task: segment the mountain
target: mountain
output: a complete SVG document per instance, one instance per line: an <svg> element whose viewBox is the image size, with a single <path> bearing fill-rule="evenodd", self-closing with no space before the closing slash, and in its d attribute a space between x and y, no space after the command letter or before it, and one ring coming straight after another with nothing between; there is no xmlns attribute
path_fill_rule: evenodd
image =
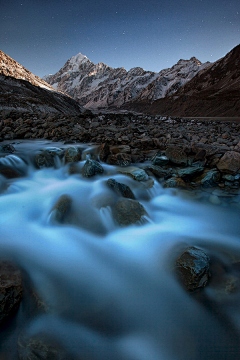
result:
<svg viewBox="0 0 240 360"><path fill-rule="evenodd" d="M130 108L140 111L143 109L152 114L168 114L173 116L188 117L196 116L200 117L215 116L223 117L240 116L240 45L238 45L225 56L201 71L197 73L195 77L179 89L174 95L168 96L163 99L159 99L152 103L149 101L137 101L131 104Z"/></svg>
<svg viewBox="0 0 240 360"><path fill-rule="evenodd" d="M94 64L85 56L80 53L68 60L62 68L55 75L46 75L43 79L56 89L65 93L71 96L83 106L91 109L112 108L118 108L135 99L138 101L147 100L153 101L166 95L175 93L178 89L195 76L201 70L211 63L203 64L194 57L189 60L181 60L171 68L163 70L159 73L147 71L139 67L133 68L127 72L124 68L118 68L114 69L103 63Z"/></svg>
<svg viewBox="0 0 240 360"><path fill-rule="evenodd" d="M68 96L60 93L40 78L32 73L10 57L0 50L0 110L18 110L32 112L58 112L72 114L78 114L81 110L80 105Z"/></svg>

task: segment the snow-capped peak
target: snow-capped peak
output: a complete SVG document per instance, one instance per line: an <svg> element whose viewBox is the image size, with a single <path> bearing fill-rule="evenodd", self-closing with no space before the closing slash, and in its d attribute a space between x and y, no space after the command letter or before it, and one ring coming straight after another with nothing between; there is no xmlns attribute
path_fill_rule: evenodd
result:
<svg viewBox="0 0 240 360"><path fill-rule="evenodd" d="M73 66L72 67L72 70L78 70L80 64L82 64L89 60L86 56L81 54L81 53L76 54L78 55L72 56L69 60L69 65Z"/></svg>

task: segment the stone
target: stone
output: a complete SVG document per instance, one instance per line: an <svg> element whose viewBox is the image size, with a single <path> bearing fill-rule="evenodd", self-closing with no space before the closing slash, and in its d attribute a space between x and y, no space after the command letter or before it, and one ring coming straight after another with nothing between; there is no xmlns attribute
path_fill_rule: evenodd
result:
<svg viewBox="0 0 240 360"><path fill-rule="evenodd" d="M221 203L221 201L217 195L212 195L209 197L209 201L213 204L216 205L220 205Z"/></svg>
<svg viewBox="0 0 240 360"><path fill-rule="evenodd" d="M142 216L147 215L147 214L143 206L138 201L129 199L121 199L112 207L112 211L114 219L115 219L120 226L128 226L136 223L142 220Z"/></svg>
<svg viewBox="0 0 240 360"><path fill-rule="evenodd" d="M211 170L206 173L206 175L202 178L201 183L201 185L204 187L211 187L216 186L218 182L220 179L220 175L219 171L215 170Z"/></svg>
<svg viewBox="0 0 240 360"><path fill-rule="evenodd" d="M75 146L67 148L67 150L66 150L64 158L65 158L65 163L76 162L80 161L81 159L81 155L80 151L78 147L73 147Z"/></svg>
<svg viewBox="0 0 240 360"><path fill-rule="evenodd" d="M0 323L1 323L14 314L17 310L20 304L22 297L23 288L22 287L22 279L20 270L14 265L10 262L5 260L1 260L0 263Z"/></svg>
<svg viewBox="0 0 240 360"><path fill-rule="evenodd" d="M99 157L100 161L105 162L106 162L108 157L110 154L110 148L108 143L105 143L101 145L100 148Z"/></svg>
<svg viewBox="0 0 240 360"><path fill-rule="evenodd" d="M132 160L131 155L130 155L126 153L118 153L114 155L109 155L107 161L107 162L109 165L124 166L129 166L132 162Z"/></svg>
<svg viewBox="0 0 240 360"><path fill-rule="evenodd" d="M233 151L227 151L219 161L217 164L217 167L221 172L229 174L234 175L240 170L240 153Z"/></svg>
<svg viewBox="0 0 240 360"><path fill-rule="evenodd" d="M27 337L23 332L18 339L18 352L19 360L74 360L57 342L50 339L50 337L42 334L36 335L31 337Z"/></svg>
<svg viewBox="0 0 240 360"><path fill-rule="evenodd" d="M188 180L201 173L204 171L204 167L199 166L191 166L193 167L189 167L182 169L178 170L178 176L183 179L186 180Z"/></svg>
<svg viewBox="0 0 240 360"><path fill-rule="evenodd" d="M47 152L43 151L42 153L36 154L35 159L36 164L39 169L41 169L45 167L53 167L54 165L54 157Z"/></svg>
<svg viewBox="0 0 240 360"><path fill-rule="evenodd" d="M131 150L130 146L128 145L118 145L116 146L111 146L110 149L111 153L114 154L122 153L126 153L130 154Z"/></svg>
<svg viewBox="0 0 240 360"><path fill-rule="evenodd" d="M66 215L69 211L72 203L72 198L68 195L64 194L63 196L62 194L56 203L53 207L51 211L51 219L60 223L63 222Z"/></svg>
<svg viewBox="0 0 240 360"><path fill-rule="evenodd" d="M174 146L169 146L165 152L166 156L169 160L171 162L178 165L185 165L185 167L188 163L188 159L187 155L184 150L180 147Z"/></svg>
<svg viewBox="0 0 240 360"><path fill-rule="evenodd" d="M127 198L131 199L135 199L135 197L131 189L126 185L118 182L114 179L111 178L107 180L107 185L118 195Z"/></svg>
<svg viewBox="0 0 240 360"><path fill-rule="evenodd" d="M4 176L5 178L9 179L18 178L22 176L22 174L16 170L12 168L8 167L3 167L5 168L0 168L0 174Z"/></svg>
<svg viewBox="0 0 240 360"><path fill-rule="evenodd" d="M131 176L134 180L139 181L144 181L148 180L148 176L146 172L142 169L140 169L136 167L129 167L125 170L117 171L120 173L129 176Z"/></svg>
<svg viewBox="0 0 240 360"><path fill-rule="evenodd" d="M204 251L198 248L194 247L188 247L178 258L175 263L175 269L183 284L184 284L188 291L193 291L205 287L207 283L210 276L209 267L210 258L208 256Z"/></svg>
<svg viewBox="0 0 240 360"><path fill-rule="evenodd" d="M85 163L82 169L82 175L85 177L91 177L98 174L102 174L104 171L104 170L100 163L96 162L98 161L88 159Z"/></svg>
<svg viewBox="0 0 240 360"><path fill-rule="evenodd" d="M8 153L12 153L15 152L15 147L14 149L13 145L9 144L5 144L5 145L0 146L0 152Z"/></svg>
<svg viewBox="0 0 240 360"><path fill-rule="evenodd" d="M152 164L158 166L163 166L167 164L168 164L169 160L167 156L161 155L161 153L157 153L153 158L152 160Z"/></svg>
<svg viewBox="0 0 240 360"><path fill-rule="evenodd" d="M187 185L186 184L183 179L175 177L172 177L166 181L163 185L164 188L186 188Z"/></svg>
<svg viewBox="0 0 240 360"><path fill-rule="evenodd" d="M148 165L148 166L144 168L147 172L148 170L157 177L160 178L164 178L168 176L173 174L174 172L172 168L164 169L162 167L155 165Z"/></svg>
<svg viewBox="0 0 240 360"><path fill-rule="evenodd" d="M47 147L43 149L41 149L41 150L48 153L52 156L60 156L64 154L64 150L56 147Z"/></svg>

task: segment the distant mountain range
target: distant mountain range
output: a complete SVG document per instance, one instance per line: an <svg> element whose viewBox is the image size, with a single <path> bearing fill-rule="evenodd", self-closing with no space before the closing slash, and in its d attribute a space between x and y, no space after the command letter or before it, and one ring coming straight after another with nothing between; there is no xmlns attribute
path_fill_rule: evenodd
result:
<svg viewBox="0 0 240 360"><path fill-rule="evenodd" d="M200 71L211 64L208 62L203 64L193 56L190 60L179 60L177 64L170 68L162 70L158 73L146 71L139 67L133 68L128 72L123 68L114 69L103 63L95 64L90 61L87 57L80 53L68 60L64 66L54 75L46 75L43 79L57 90L68 94L86 108L97 110L102 109L115 109L124 106L133 100L138 101L146 100L152 102L157 99L165 97L175 93L181 87L193 78Z"/></svg>
<svg viewBox="0 0 240 360"><path fill-rule="evenodd" d="M78 114L81 110L79 104L70 97L57 91L47 83L37 76L34 75L20 64L0 50L0 110L10 110L47 113L57 113L57 112L69 114Z"/></svg>
<svg viewBox="0 0 240 360"><path fill-rule="evenodd" d="M132 102L128 104L128 108L132 110L143 111L153 114L159 114L186 117L203 117L214 116L231 117L240 116L240 45L238 45L224 57L200 71L189 81L177 90L173 95L169 94L164 98L158 99L152 103L145 99L136 98Z"/></svg>
<svg viewBox="0 0 240 360"><path fill-rule="evenodd" d="M0 50L0 110L7 109L35 112L60 112L68 114L77 114L85 108L95 110L124 110L135 111L153 114L168 115L183 117L226 116L240 116L240 45L238 45L224 57L213 63L208 62L203 64L193 56L190 60L179 60L177 64L168 69L164 69L158 73L146 71L139 67L127 71L123 68L114 69L103 63L95 65L85 56L80 53L70 58L62 68L54 75L48 75L41 79L33 74Z"/></svg>

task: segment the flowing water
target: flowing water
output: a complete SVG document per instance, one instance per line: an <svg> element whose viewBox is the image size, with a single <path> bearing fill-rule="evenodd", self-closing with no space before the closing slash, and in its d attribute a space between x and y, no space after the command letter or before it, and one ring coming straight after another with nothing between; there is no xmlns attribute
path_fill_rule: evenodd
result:
<svg viewBox="0 0 240 360"><path fill-rule="evenodd" d="M12 259L22 268L24 279L24 297L16 317L2 329L0 340L0 359L17 360L17 335L23 331L31 336L41 332L56 339L75 359L88 360L203 360L238 359L240 347L240 293L238 284L240 253L239 231L240 227L239 211L227 206L215 206L203 200L186 199L173 191L165 189L156 181L153 188L145 189L143 185L129 177L119 174L115 167L103 164L104 174L87 179L78 174L69 176L67 166L56 156L55 167L38 170L33 166L33 158L37 150L49 146L62 146L57 144L38 141L15 144L16 152L0 160L27 173L24 177L7 181L0 177L2 188L0 198L0 252L3 257ZM174 274L174 261L187 246L199 246L212 258L212 277L205 289L195 294L186 292ZM149 222L121 229L114 221L108 200L115 195L105 184L110 177L130 186L137 200L146 208ZM72 199L71 211L61 225L54 221L51 210L62 194L68 194ZM49 308L47 312L35 312L29 299L32 288ZM235 283L234 291L223 291L226 279ZM88 152L94 152L94 147L85 146Z"/></svg>

